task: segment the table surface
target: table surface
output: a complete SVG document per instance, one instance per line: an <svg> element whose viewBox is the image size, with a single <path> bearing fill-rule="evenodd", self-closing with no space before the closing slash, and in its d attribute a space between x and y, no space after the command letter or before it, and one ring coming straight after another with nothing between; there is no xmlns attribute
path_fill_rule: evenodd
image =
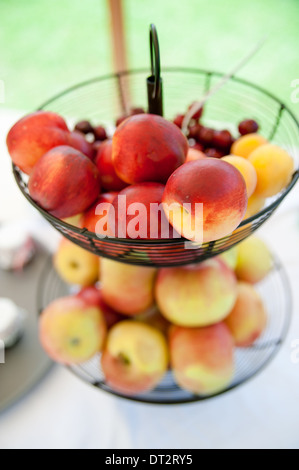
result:
<svg viewBox="0 0 299 470"><path fill-rule="evenodd" d="M295 188L275 214L260 230L260 235L269 242L284 263L292 284L294 301L294 314L291 329L284 345L278 356L264 372L250 382L227 394L209 401L197 404L164 407L131 403L111 396L84 384L63 367L55 366L43 381L21 400L0 414L0 449L29 448L38 449L81 448L85 449L104 448L114 449L129 448L267 448L299 448L299 363L291 359L295 357L294 342L299 339L299 292L298 288L299 274L299 231L292 230L294 209L299 207L299 188ZM5 132L20 114L0 110L0 127L2 131L0 140L0 222L11 220L33 227L38 237L49 247L57 245L57 235L28 204L18 191L11 175L10 162L5 149Z"/></svg>

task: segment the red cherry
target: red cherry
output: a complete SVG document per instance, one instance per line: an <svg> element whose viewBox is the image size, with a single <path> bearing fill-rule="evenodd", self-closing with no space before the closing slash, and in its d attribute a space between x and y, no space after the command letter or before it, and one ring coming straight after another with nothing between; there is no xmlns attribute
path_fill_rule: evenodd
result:
<svg viewBox="0 0 299 470"><path fill-rule="evenodd" d="M189 128L189 131L188 138L192 138L196 140L200 139L199 138L200 129L203 127L199 124L195 124Z"/></svg>
<svg viewBox="0 0 299 470"><path fill-rule="evenodd" d="M214 130L210 128L204 127L202 126L199 131L198 138L199 142L203 144L204 146L208 146L212 144L213 139L214 135Z"/></svg>
<svg viewBox="0 0 299 470"><path fill-rule="evenodd" d="M249 119L241 121L238 128L241 135L247 135L245 134L255 133L259 130L259 126L257 122L253 120Z"/></svg>
<svg viewBox="0 0 299 470"><path fill-rule="evenodd" d="M98 141L103 141L107 139L107 134L105 128L102 126L97 126L96 128L95 126L93 133L94 131L95 140Z"/></svg>
<svg viewBox="0 0 299 470"><path fill-rule="evenodd" d="M183 122L183 121L185 117L186 116L182 114L178 114L173 121L173 123L177 125L181 130Z"/></svg>
<svg viewBox="0 0 299 470"><path fill-rule="evenodd" d="M128 118L128 117L127 115L123 115L117 119L116 122L116 127L118 127L124 120Z"/></svg>
<svg viewBox="0 0 299 470"><path fill-rule="evenodd" d="M233 140L231 133L227 130L223 130L219 131L215 131L214 134L213 140L212 142L215 147L222 150L229 150L232 144Z"/></svg>
<svg viewBox="0 0 299 470"><path fill-rule="evenodd" d="M198 150L202 152L204 152L204 146L201 144L197 142L192 145L190 145L190 148Z"/></svg>
<svg viewBox="0 0 299 470"><path fill-rule="evenodd" d="M86 134L93 133L94 129L90 122L86 120L84 120L79 122L75 125L75 126L74 130L82 133L86 135Z"/></svg>
<svg viewBox="0 0 299 470"><path fill-rule="evenodd" d="M131 108L130 113L130 115L133 115L144 114L145 112L144 108L140 107L134 107L136 108Z"/></svg>
<svg viewBox="0 0 299 470"><path fill-rule="evenodd" d="M217 158L222 158L226 153L220 150L213 148L207 148L204 153L208 156L206 157Z"/></svg>

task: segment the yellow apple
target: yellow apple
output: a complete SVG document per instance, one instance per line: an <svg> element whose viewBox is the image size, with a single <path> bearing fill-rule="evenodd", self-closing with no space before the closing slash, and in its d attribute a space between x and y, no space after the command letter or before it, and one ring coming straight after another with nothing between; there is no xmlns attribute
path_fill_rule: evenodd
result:
<svg viewBox="0 0 299 470"><path fill-rule="evenodd" d="M54 257L54 265L61 278L66 282L72 284L76 284L85 287L92 285L98 280L99 274L99 258L95 255L66 239L62 239L57 252Z"/></svg>
<svg viewBox="0 0 299 470"><path fill-rule="evenodd" d="M131 316L141 313L153 305L154 301L154 282L157 270L153 268L124 264L109 259L103 258L101 261L101 289L104 301L111 307L118 312Z"/></svg>
<svg viewBox="0 0 299 470"><path fill-rule="evenodd" d="M39 324L39 332L41 344L50 357L55 361L66 365L77 364L87 361L103 348L106 332L106 326L103 315L100 309L94 306L90 306L81 298L74 296L61 298L51 303L41 314Z"/></svg>
<svg viewBox="0 0 299 470"><path fill-rule="evenodd" d="M223 262L218 258L213 258L196 265L190 265L179 268L164 268L159 271L156 284L156 298L159 309L164 316L171 322L180 326L193 327L208 326L223 320L230 312L236 300L237 292L237 282L234 272Z"/></svg>

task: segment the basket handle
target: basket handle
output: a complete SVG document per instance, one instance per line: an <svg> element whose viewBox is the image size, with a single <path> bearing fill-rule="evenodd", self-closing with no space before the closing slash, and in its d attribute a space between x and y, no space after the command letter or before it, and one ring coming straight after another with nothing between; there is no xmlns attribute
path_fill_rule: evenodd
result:
<svg viewBox="0 0 299 470"><path fill-rule="evenodd" d="M158 37L157 30L154 24L150 24L150 47L151 69L151 75L147 79L148 105L148 113L163 116L163 88L161 75L160 54Z"/></svg>

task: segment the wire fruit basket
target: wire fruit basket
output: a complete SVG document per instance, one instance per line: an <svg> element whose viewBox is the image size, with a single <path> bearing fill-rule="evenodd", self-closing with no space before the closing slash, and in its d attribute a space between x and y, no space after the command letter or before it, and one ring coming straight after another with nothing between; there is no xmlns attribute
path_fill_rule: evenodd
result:
<svg viewBox="0 0 299 470"><path fill-rule="evenodd" d="M186 248L185 239L140 240L111 238L99 239L95 233L75 227L53 216L39 207L31 198L28 191L26 178L15 165L13 169L17 184L25 197L61 234L75 243L97 255L130 264L161 267L176 266L200 262L225 251L249 236L265 222L277 208L298 180L298 169L299 153L298 136L299 124L291 111L276 98L266 91L243 80L233 77L223 89L209 99L205 105L204 123L220 129L224 126L236 134L238 122L249 115L261 124L261 132L269 141L277 144L288 150L295 162L296 170L290 183L281 193L267 201L265 208L255 215L241 222L240 226L230 235L212 242ZM142 69L104 76L77 85L56 96L43 105L40 109L53 111L60 113L72 123L84 118L103 124L112 130L116 117L125 113L130 103L147 107L147 92L144 83L148 75L148 69ZM185 109L197 97L207 92L221 77L220 73L188 68L164 68L163 73L165 117L171 119L181 110Z"/></svg>
<svg viewBox="0 0 299 470"><path fill-rule="evenodd" d="M268 325L262 337L252 347L236 349L235 362L235 376L230 386L217 395L203 397L194 395L178 387L174 381L172 373L169 371L156 389L144 394L135 396L128 396L117 393L106 384L100 363L100 353L86 363L70 367L71 371L79 378L85 382L99 389L120 397L139 402L165 405L190 403L205 400L227 392L246 382L264 369L277 354L286 337L290 324L292 307L291 302L291 293L288 279L284 270L280 263L276 260L273 270L257 287L268 313ZM37 303L40 312L54 300L70 293L70 287L62 282L52 265L53 260L49 259L44 268L39 285Z"/></svg>

